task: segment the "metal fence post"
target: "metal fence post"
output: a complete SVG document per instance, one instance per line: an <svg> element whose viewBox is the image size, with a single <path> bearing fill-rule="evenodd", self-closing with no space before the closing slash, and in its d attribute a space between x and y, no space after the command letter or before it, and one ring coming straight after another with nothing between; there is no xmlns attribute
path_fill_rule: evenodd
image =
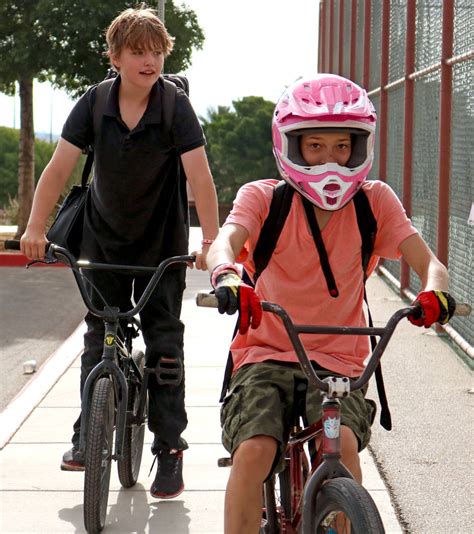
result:
<svg viewBox="0 0 474 534"><path fill-rule="evenodd" d="M437 252L438 257L443 264L447 266L448 262L449 220L450 196L451 137L452 99L452 65L446 61L452 57L453 51L454 5L454 0L443 0L442 44L440 98L439 143L439 180L438 213Z"/></svg>
<svg viewBox="0 0 474 534"><path fill-rule="evenodd" d="M344 39L345 35L344 30L344 6L345 2L340 2L339 7L339 23L338 28L339 34L338 57L338 74L342 76L344 75Z"/></svg>
<svg viewBox="0 0 474 534"><path fill-rule="evenodd" d="M349 76L351 80L355 81L356 71L355 73L356 65L356 50L357 22L357 0L351 0L351 22L350 53L350 74Z"/></svg>
<svg viewBox="0 0 474 534"><path fill-rule="evenodd" d="M329 14L330 21L329 26L329 44L328 51L329 55L328 62L328 72L333 73L334 65L333 59L334 53L334 16L335 6L333 0L327 0L327 4L330 11Z"/></svg>
<svg viewBox="0 0 474 534"><path fill-rule="evenodd" d="M327 38L326 15L326 1L322 0L320 4L319 25L320 44L319 57L319 72L326 72L327 69L326 65L327 43Z"/></svg>
<svg viewBox="0 0 474 534"><path fill-rule="evenodd" d="M379 165L378 176L382 181L386 181L387 177L387 153L388 131L388 94L385 88L388 83L389 73L389 54L390 32L390 0L383 0L382 23L381 64L381 79L380 83L381 89L380 99L379 138Z"/></svg>
<svg viewBox="0 0 474 534"><path fill-rule="evenodd" d="M363 75L362 86L367 90L369 90L370 76L370 56L371 34L371 0L365 0L365 4L364 17L365 20L364 25L364 50Z"/></svg>
<svg viewBox="0 0 474 534"><path fill-rule="evenodd" d="M415 71L416 21L416 0L408 0L406 17L407 23L406 45L405 56L405 90L404 149L403 178L403 204L409 218L412 214L412 186L413 154L412 150L413 144L414 110L414 80L409 78L409 75ZM401 263L400 286L401 292L409 286L410 270L408 265L403 259Z"/></svg>

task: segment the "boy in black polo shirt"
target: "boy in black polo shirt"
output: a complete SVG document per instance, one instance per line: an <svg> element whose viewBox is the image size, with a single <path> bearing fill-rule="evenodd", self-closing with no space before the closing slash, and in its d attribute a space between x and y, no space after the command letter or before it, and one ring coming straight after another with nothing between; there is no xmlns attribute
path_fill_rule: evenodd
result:
<svg viewBox="0 0 474 534"><path fill-rule="evenodd" d="M60 141L38 184L27 229L21 239L21 251L31 259L43 258L47 241L45 234L46 222L84 148L93 143L95 156L95 171L86 206L81 256L92 261L153 266L169 256L188 254L188 238L186 184L179 169L181 162L194 196L203 234L202 250L195 251L197 268L205 270L208 248L218 231L217 199L204 148L205 141L201 127L185 93L178 88L171 131L164 125L162 110L163 82L160 76L165 58L173 49L173 40L152 9L126 9L111 23L106 35L110 60L118 74L107 98L98 139L94 139L93 109L97 86L91 87L78 101L65 123ZM179 386L158 385L154 376L150 374L149 397L149 428L155 435L152 452L158 459L157 475L150 491L153 497L173 498L184 490L182 475L182 451L188 447L181 435L187 424L184 402L184 378ZM185 267L167 270L141 315L146 350L147 366L154 366L162 356L183 360L183 325L179 319L185 282ZM98 271L87 275L109 304L127 310L132 296L137 300L146 286L147 277L116 274ZM81 371L81 393L88 373L101 360L104 323L89 313L85 317L87 325ZM77 457L80 426L80 416L74 425L73 447L63 455L62 470L84 470Z"/></svg>

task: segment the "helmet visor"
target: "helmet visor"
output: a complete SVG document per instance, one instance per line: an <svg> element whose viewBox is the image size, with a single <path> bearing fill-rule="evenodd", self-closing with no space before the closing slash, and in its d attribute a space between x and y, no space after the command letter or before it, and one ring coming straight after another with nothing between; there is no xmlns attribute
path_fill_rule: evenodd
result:
<svg viewBox="0 0 474 534"><path fill-rule="evenodd" d="M372 138L370 129L365 130L359 127L342 127L327 126L323 127L317 127L293 128L286 132L281 128L283 144L282 149L282 156L287 158L288 161L298 166L308 168L308 163L305 161L301 152L301 140L302 136L313 134L336 133L342 132L350 134L351 140L351 155L345 166L348 170L348 174L351 174L353 170L365 164L369 157L372 158L372 147L369 141Z"/></svg>

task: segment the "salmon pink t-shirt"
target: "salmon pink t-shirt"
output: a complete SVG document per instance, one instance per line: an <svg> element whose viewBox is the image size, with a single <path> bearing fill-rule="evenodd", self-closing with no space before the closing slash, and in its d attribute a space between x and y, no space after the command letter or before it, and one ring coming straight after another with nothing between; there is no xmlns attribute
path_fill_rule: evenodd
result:
<svg viewBox="0 0 474 534"><path fill-rule="evenodd" d="M364 286L361 259L361 238L353 202L334 212L321 233L339 292L337 299L330 296L312 235L307 223L301 196L295 193L290 211L270 261L257 281L256 290L261 299L281 304L296 324L366 326L363 305ZM395 193L387 184L379 181L368 181L362 184L377 222L377 231L370 271L375 267L378 258L398 259L400 255L399 246L408 237L417 233ZM291 362L298 361L281 321L276 315L264 312L261 324L257 329L249 329L245 335L237 334L231 345L235 371L246 364L272 360ZM310 359L327 369L351 377L360 375L364 367L364 361L369 352L369 340L364 336L302 334L301 338ZM246 245L250 253L244 267L252 276L255 270L252 255L261 229L269 211L274 188L278 184L278 180L261 180L246 184L240 189L225 224L233 223L245 227L250 234Z"/></svg>

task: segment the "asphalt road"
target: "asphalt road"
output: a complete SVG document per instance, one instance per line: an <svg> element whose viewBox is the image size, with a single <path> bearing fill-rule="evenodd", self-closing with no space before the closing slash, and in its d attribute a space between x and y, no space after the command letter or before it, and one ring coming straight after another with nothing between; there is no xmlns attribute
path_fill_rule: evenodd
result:
<svg viewBox="0 0 474 534"><path fill-rule="evenodd" d="M0 267L0 363L1 367L0 380L0 411L4 409L15 396L34 375L23 375L23 362L33 359L37 361L37 369L75 329L83 318L86 310L70 269L58 267L35 267L28 269L21 267Z"/></svg>

